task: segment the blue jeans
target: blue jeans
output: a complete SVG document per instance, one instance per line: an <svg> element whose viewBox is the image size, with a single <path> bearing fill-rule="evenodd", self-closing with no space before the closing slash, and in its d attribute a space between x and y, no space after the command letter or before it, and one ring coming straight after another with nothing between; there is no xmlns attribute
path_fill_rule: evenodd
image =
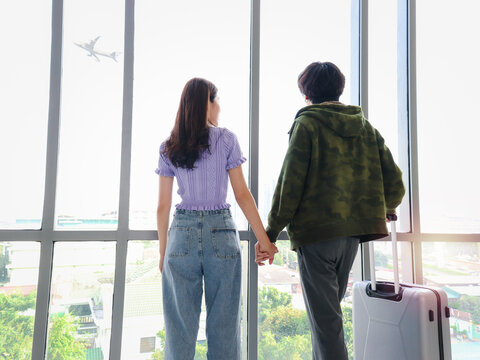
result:
<svg viewBox="0 0 480 360"><path fill-rule="evenodd" d="M239 236L229 210L200 211L176 210L169 232L162 275L163 301L166 340L165 341L165 360L188 360L194 358L201 308L203 286L205 282L205 298L207 315L206 324L206 332L208 348L207 359L230 360L240 359L240 306L241 284L241 253Z"/></svg>

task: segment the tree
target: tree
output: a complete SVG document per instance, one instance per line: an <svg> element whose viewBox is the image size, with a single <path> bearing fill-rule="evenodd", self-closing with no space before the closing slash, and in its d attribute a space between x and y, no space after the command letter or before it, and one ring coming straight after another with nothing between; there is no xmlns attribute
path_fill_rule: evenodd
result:
<svg viewBox="0 0 480 360"><path fill-rule="evenodd" d="M470 296L466 295L462 295L459 299L449 299L449 306L452 308L457 309L461 311L470 313L472 320L475 324L480 325L480 297Z"/></svg>
<svg viewBox="0 0 480 360"><path fill-rule="evenodd" d="M354 358L353 337L353 332L352 311L352 307L342 306L343 320L344 335L344 339L346 346L349 360Z"/></svg>
<svg viewBox="0 0 480 360"><path fill-rule="evenodd" d="M15 294L10 295L0 294L0 359L9 359L22 360L31 358L31 351L33 340L33 335L34 317L22 314L27 310L34 308L36 295L34 292L26 296Z"/></svg>
<svg viewBox="0 0 480 360"><path fill-rule="evenodd" d="M85 355L86 345L75 338L78 326L75 322L75 320L72 316L63 314L61 315L52 315L51 320L51 325L48 337L48 343L47 360L81 360L85 359Z"/></svg>
<svg viewBox="0 0 480 360"><path fill-rule="evenodd" d="M19 294L9 294L11 295L0 294L0 359L19 360L31 359L31 355L33 340L34 320L34 316L28 314L28 310L35 310L36 292L32 292L26 296ZM50 325L48 351L47 359L55 360L59 359L68 360L85 359L85 345L80 342L75 338L77 326L73 317L62 315L53 315L50 319Z"/></svg>
<svg viewBox="0 0 480 360"><path fill-rule="evenodd" d="M311 338L306 311L304 311L292 308L291 297L288 293L284 293L272 288L262 288L259 294L259 319L261 331L261 337L259 340L259 359L268 360L287 360L311 359ZM352 309L346 306L342 306L345 343L347 348L349 359L353 359L353 340Z"/></svg>
<svg viewBox="0 0 480 360"><path fill-rule="evenodd" d="M307 315L305 311L294 309L290 306L279 306L271 311L261 326L262 332L269 332L274 334L275 340L279 341L283 338L298 335L309 335L309 328Z"/></svg>
<svg viewBox="0 0 480 360"><path fill-rule="evenodd" d="M258 296L259 310L259 314L258 318L260 325L264 321L266 317L270 312L272 310L280 306L291 306L292 296L287 293L278 291L278 290L272 287L263 287L259 292Z"/></svg>
<svg viewBox="0 0 480 360"><path fill-rule="evenodd" d="M161 330L156 334L159 339L160 344L159 349L156 350L152 355L151 360L164 360L165 358L165 352L164 354L165 346L165 330ZM206 360L207 358L207 344L203 345L197 342L196 345L195 356L194 360Z"/></svg>
<svg viewBox="0 0 480 360"><path fill-rule="evenodd" d="M8 253L7 251L4 255L0 245L0 283L5 283L9 282L9 280L8 271L6 266L10 263Z"/></svg>
<svg viewBox="0 0 480 360"><path fill-rule="evenodd" d="M312 357L312 353L310 335L296 335L289 337L285 337L278 341L275 340L275 336L270 332L263 333L259 343L258 354L260 360L310 360Z"/></svg>
<svg viewBox="0 0 480 360"><path fill-rule="evenodd" d="M388 266L388 257L383 253L379 251L376 251L374 252L375 266L381 267L385 267L384 268Z"/></svg>

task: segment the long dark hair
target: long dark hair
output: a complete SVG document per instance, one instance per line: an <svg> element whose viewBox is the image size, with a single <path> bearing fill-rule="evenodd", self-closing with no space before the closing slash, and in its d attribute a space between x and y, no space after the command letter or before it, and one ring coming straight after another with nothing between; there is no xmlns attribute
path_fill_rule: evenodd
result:
<svg viewBox="0 0 480 360"><path fill-rule="evenodd" d="M190 169L194 169L194 164L204 151L209 151L209 128L207 124L207 117L208 101L213 102L217 94L217 89L214 84L207 80L200 78L193 78L186 83L182 93L174 127L166 144L164 152L175 167Z"/></svg>

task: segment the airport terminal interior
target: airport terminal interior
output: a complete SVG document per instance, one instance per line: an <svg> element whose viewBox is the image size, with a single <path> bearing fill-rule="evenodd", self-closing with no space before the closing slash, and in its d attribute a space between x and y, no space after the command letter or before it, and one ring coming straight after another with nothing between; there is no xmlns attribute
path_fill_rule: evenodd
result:
<svg viewBox="0 0 480 360"><path fill-rule="evenodd" d="M478 39L480 3L474 0L186 0L163 1L145 0L25 0L0 3L0 26L3 50L0 60L0 148L2 175L0 179L0 359L15 359L164 360L165 335L156 220L158 189L157 163L160 143L170 135L184 84L193 77L207 78L217 86L221 109L219 125L236 133L246 161L242 168L265 225L289 139L288 133L298 110L307 105L296 83L301 70L314 61L334 62L347 78L341 103L361 106L367 119L383 136L402 172L407 193L397 211L399 282L443 288L448 297L449 325L452 359L480 360L480 169L478 165L480 120L474 105L478 102L480 77ZM279 251L272 264L260 267L255 264L255 237L229 187L228 199L240 236L242 263L241 360L269 360L312 359L312 346L296 253L291 250L285 229L277 242ZM361 246L351 272L342 306L345 338L349 359L355 359L354 332L352 301L354 284L372 278L371 260L378 281L394 281L391 236ZM206 306L202 304L195 359L207 359ZM174 185L173 205L180 202Z"/></svg>

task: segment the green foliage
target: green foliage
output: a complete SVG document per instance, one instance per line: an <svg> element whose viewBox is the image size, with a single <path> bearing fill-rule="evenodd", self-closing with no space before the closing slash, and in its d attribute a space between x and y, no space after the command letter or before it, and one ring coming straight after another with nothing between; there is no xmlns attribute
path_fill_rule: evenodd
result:
<svg viewBox="0 0 480 360"><path fill-rule="evenodd" d="M284 263L283 259L281 255L278 255L274 257L273 265L274 264L279 266L283 266L284 264Z"/></svg>
<svg viewBox="0 0 480 360"><path fill-rule="evenodd" d="M262 337L259 344L258 354L259 360L310 360L312 357L312 353L310 340L310 336L302 335L296 335L282 338L277 342L274 335L270 332L262 333Z"/></svg>
<svg viewBox="0 0 480 360"><path fill-rule="evenodd" d="M292 296L287 293L279 291L272 287L263 287L259 292L259 314L260 336L258 350L258 356L259 360L310 360L312 357L311 338L306 311L299 310L292 307ZM344 321L344 327L345 341L348 352L349 359L353 360L353 341L352 308L343 305L342 309ZM160 340L160 348L155 351L150 360L164 360L165 334L165 330L157 332L157 336ZM202 360L206 359L207 346L197 343L196 348L195 360Z"/></svg>
<svg viewBox="0 0 480 360"><path fill-rule="evenodd" d="M353 340L353 332L352 311L352 307L342 306L343 320L344 335L344 339L346 346L348 354L349 359L353 359L354 357Z"/></svg>
<svg viewBox="0 0 480 360"><path fill-rule="evenodd" d="M260 360L290 360L311 359L312 354L310 333L306 311L297 310L292 308L291 300L291 296L287 293L280 292L273 288L262 288L259 294L259 316L261 336L259 343L258 354ZM345 341L348 353L349 359L353 359L353 337L352 310L350 307L342 306ZM261 321L262 316L265 318Z"/></svg>
<svg viewBox="0 0 480 360"><path fill-rule="evenodd" d="M291 306L292 297L290 294L278 291L278 290L272 287L264 287L258 292L259 314L258 318L261 325L269 313L274 309L280 306Z"/></svg>
<svg viewBox="0 0 480 360"><path fill-rule="evenodd" d="M3 255L4 247L0 246L0 283L5 283L9 282L9 278L8 273L6 266L10 263L8 253L4 254Z"/></svg>
<svg viewBox="0 0 480 360"><path fill-rule="evenodd" d="M449 299L449 306L452 308L457 309L461 311L471 313L472 320L475 324L480 325L480 297L469 296L467 295L463 295L457 299Z"/></svg>
<svg viewBox="0 0 480 360"><path fill-rule="evenodd" d="M51 325L49 330L48 341L47 360L81 360L85 359L85 352L86 346L75 338L76 333L78 326L75 322L75 319L69 315L53 315L51 318Z"/></svg>
<svg viewBox="0 0 480 360"><path fill-rule="evenodd" d="M32 293L26 296L15 294L10 295L0 294L0 355L2 359L9 359L22 360L31 358L31 351L33 340L33 335L34 317L21 314L29 309L33 309L35 305L36 294Z"/></svg>
<svg viewBox="0 0 480 360"><path fill-rule="evenodd" d="M383 253L379 251L376 251L374 252L375 266L383 267L387 267L388 265L388 257Z"/></svg>
<svg viewBox="0 0 480 360"><path fill-rule="evenodd" d="M281 341L281 339L294 335L309 335L309 328L307 315L305 311L294 309L290 306L279 306L271 311L263 323L261 327L262 332L268 332L273 333L276 341Z"/></svg>
<svg viewBox="0 0 480 360"><path fill-rule="evenodd" d="M194 360L207 360L207 344L205 344L203 345L197 342L196 345L195 355Z"/></svg>
<svg viewBox="0 0 480 360"><path fill-rule="evenodd" d="M156 334L159 339L160 344L159 349L156 350L152 355L151 360L163 360L165 359L165 355L164 351L165 347L165 330L161 330ZM196 345L195 356L194 360L206 360L207 358L207 344L201 344L197 342Z"/></svg>

